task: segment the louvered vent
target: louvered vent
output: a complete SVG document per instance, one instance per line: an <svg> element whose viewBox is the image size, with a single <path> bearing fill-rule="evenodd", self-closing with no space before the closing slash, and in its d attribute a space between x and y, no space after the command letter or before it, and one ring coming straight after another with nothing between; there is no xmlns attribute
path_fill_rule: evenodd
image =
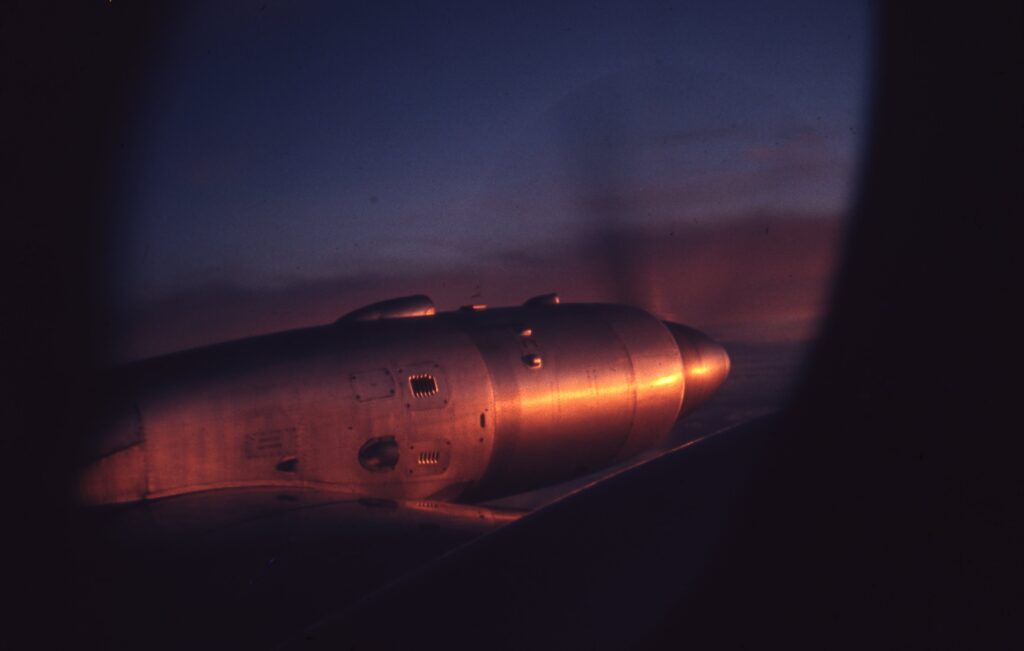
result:
<svg viewBox="0 0 1024 651"><path fill-rule="evenodd" d="M409 380L410 388L414 396L420 398L436 395L439 391L437 383L435 379L432 375L425 373L413 374L409 375Z"/></svg>
<svg viewBox="0 0 1024 651"><path fill-rule="evenodd" d="M446 439L427 441L420 441L409 444L408 449L410 453L412 462L406 473L412 476L437 475L442 474L447 470L451 461L452 451L451 441Z"/></svg>
<svg viewBox="0 0 1024 651"><path fill-rule="evenodd" d="M419 453L418 458L418 465L437 465L440 463L441 457L440 451L427 451Z"/></svg>

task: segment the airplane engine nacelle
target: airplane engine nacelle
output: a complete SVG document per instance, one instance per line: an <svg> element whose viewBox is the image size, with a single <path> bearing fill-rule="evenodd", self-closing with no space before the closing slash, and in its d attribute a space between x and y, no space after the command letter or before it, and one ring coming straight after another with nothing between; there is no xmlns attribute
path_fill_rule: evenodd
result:
<svg viewBox="0 0 1024 651"><path fill-rule="evenodd" d="M631 457L663 440L681 413L709 397L728 374L728 357L722 348L696 330L662 321L637 308L600 304L559 304L555 295L535 297L522 306L487 310L482 305L436 314L430 299L420 296L385 301L352 313L334 324L220 344L145 361L122 370L106 424L100 425L81 484L81 498L90 503L126 502L217 489L296 486L390 499L479 499L510 494L572 478Z"/></svg>

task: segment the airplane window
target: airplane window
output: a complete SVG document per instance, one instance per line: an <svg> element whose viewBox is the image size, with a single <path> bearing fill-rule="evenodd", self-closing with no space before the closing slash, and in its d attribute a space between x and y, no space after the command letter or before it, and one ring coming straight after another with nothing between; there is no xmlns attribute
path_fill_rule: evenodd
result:
<svg viewBox="0 0 1024 651"><path fill-rule="evenodd" d="M80 3L104 28L71 30L74 57L33 42L14 63L61 60L60 75L20 77L19 93L43 88L42 125L20 151L27 171L62 162L47 184L91 204L85 216L103 213L102 242L76 223L78 210L31 210L22 221L67 221L104 264L102 303L81 328L39 330L38 342L85 341L98 329L106 339L100 359L67 359L67 364L120 366L146 427L127 437L122 417L102 449L116 451L92 465L119 496L154 498L140 525L164 509L169 521L192 522L188 504L217 519L222 504L232 518L216 520L218 554L243 548L226 542L239 535L280 562L242 567L257 555L157 567L161 579L185 569L180 594L140 581L107 589L97 580L67 594L105 590L111 602L80 610L109 621L89 628L133 641L220 623L231 647L279 622L274 644L309 628L300 611L323 616L342 590L361 600L346 572L394 566L395 580L430 561L427 547L390 553L405 537L354 536L344 552L331 549L359 497L393 505L372 514L408 524L416 500L439 500L446 528L470 536L516 516L495 506L532 508L596 478L555 484L583 472L614 472L620 454L635 453L621 431L658 417L666 447L678 445L779 409L823 320L858 171L869 79L870 5L862 0L760 2L745 0L674 3L661 0L486 3L264 1L257 3ZM659 322L687 324L725 346L732 371L720 391L676 423L673 401L631 401L630 359L615 357L620 385L605 401L581 338L551 336L549 317L581 303L608 303L649 314L652 336L672 341ZM492 337L509 346L504 392L483 390L495 360L442 355L460 345L487 348ZM49 465L29 479L40 495L69 495L72 483L48 482L71 466L64 453L37 456ZM669 372L651 375L645 389L684 392L674 348L667 351ZM57 309L42 291L23 303L60 323L80 307L74 300ZM54 536L44 551L67 547L116 554L132 545L80 545L73 537ZM240 567L261 584L219 600L210 585L234 586ZM281 538L262 512L292 508L285 522L302 534ZM49 91L65 85L81 104L53 113ZM398 367L413 347L446 363ZM100 166L65 158L75 149L104 152ZM583 361L578 376L562 381L569 354ZM219 619L204 610L230 601L238 611ZM593 325L603 343L616 335L611 320ZM66 139L74 125L96 123L95 132ZM64 574L64 564L47 554L48 574ZM455 337L447 327L493 329ZM67 414L54 412L51 427L67 429ZM233 579L204 583L206 568ZM168 536L153 559L180 546ZM272 497L301 489L297 504ZM49 264L38 277L51 280L62 270ZM544 408L551 417L530 420L526 411ZM400 342L390 351L372 350L383 340ZM304 587L331 577L321 594ZM47 11L65 24L74 11ZM489 309L448 315L462 305Z"/></svg>
<svg viewBox="0 0 1024 651"><path fill-rule="evenodd" d="M530 297L557 294L563 303L608 302L636 306L669 321L689 324L724 344L732 359L731 377L719 393L674 432L675 444L779 408L822 321L836 265L865 129L871 24L867 2L625 2L443 6L419 3L200 3L176 7L153 45L122 142L122 174L110 278L109 361L117 363L226 340L331 322L341 313L391 298L426 293L442 312L463 305L520 305ZM409 379L415 397L438 392L435 379Z"/></svg>

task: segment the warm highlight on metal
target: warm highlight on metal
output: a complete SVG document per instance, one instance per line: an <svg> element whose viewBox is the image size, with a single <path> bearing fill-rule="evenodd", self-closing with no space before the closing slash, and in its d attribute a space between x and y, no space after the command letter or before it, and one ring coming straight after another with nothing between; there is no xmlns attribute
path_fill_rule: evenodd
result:
<svg viewBox="0 0 1024 651"><path fill-rule="evenodd" d="M377 303L329 325L232 342L149 360L124 369L106 427L97 434L94 458L81 475L81 498L88 503L126 502L214 489L265 486L305 487L390 499L472 500L515 493L566 479L627 459L662 441L677 419L712 395L729 373L729 358L723 348L693 328L662 321L641 310L621 305L560 303L556 295L544 295L520 307L464 310L436 314L430 299L420 296Z"/></svg>

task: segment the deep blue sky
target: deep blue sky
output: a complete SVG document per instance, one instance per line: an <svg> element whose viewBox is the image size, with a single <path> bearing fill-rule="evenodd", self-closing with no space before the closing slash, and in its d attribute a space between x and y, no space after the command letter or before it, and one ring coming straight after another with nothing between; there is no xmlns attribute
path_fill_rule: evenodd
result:
<svg viewBox="0 0 1024 651"><path fill-rule="evenodd" d="M126 141L117 297L130 304L213 283L259 288L399 270L468 268L514 251L567 246L601 221L648 231L683 220L714 222L759 212L841 216L855 176L869 83L870 18L864 2L717 2L702 3L642 2L549 3L330 3L198 3L185 11L162 44ZM615 196L612 209L593 198Z"/></svg>

